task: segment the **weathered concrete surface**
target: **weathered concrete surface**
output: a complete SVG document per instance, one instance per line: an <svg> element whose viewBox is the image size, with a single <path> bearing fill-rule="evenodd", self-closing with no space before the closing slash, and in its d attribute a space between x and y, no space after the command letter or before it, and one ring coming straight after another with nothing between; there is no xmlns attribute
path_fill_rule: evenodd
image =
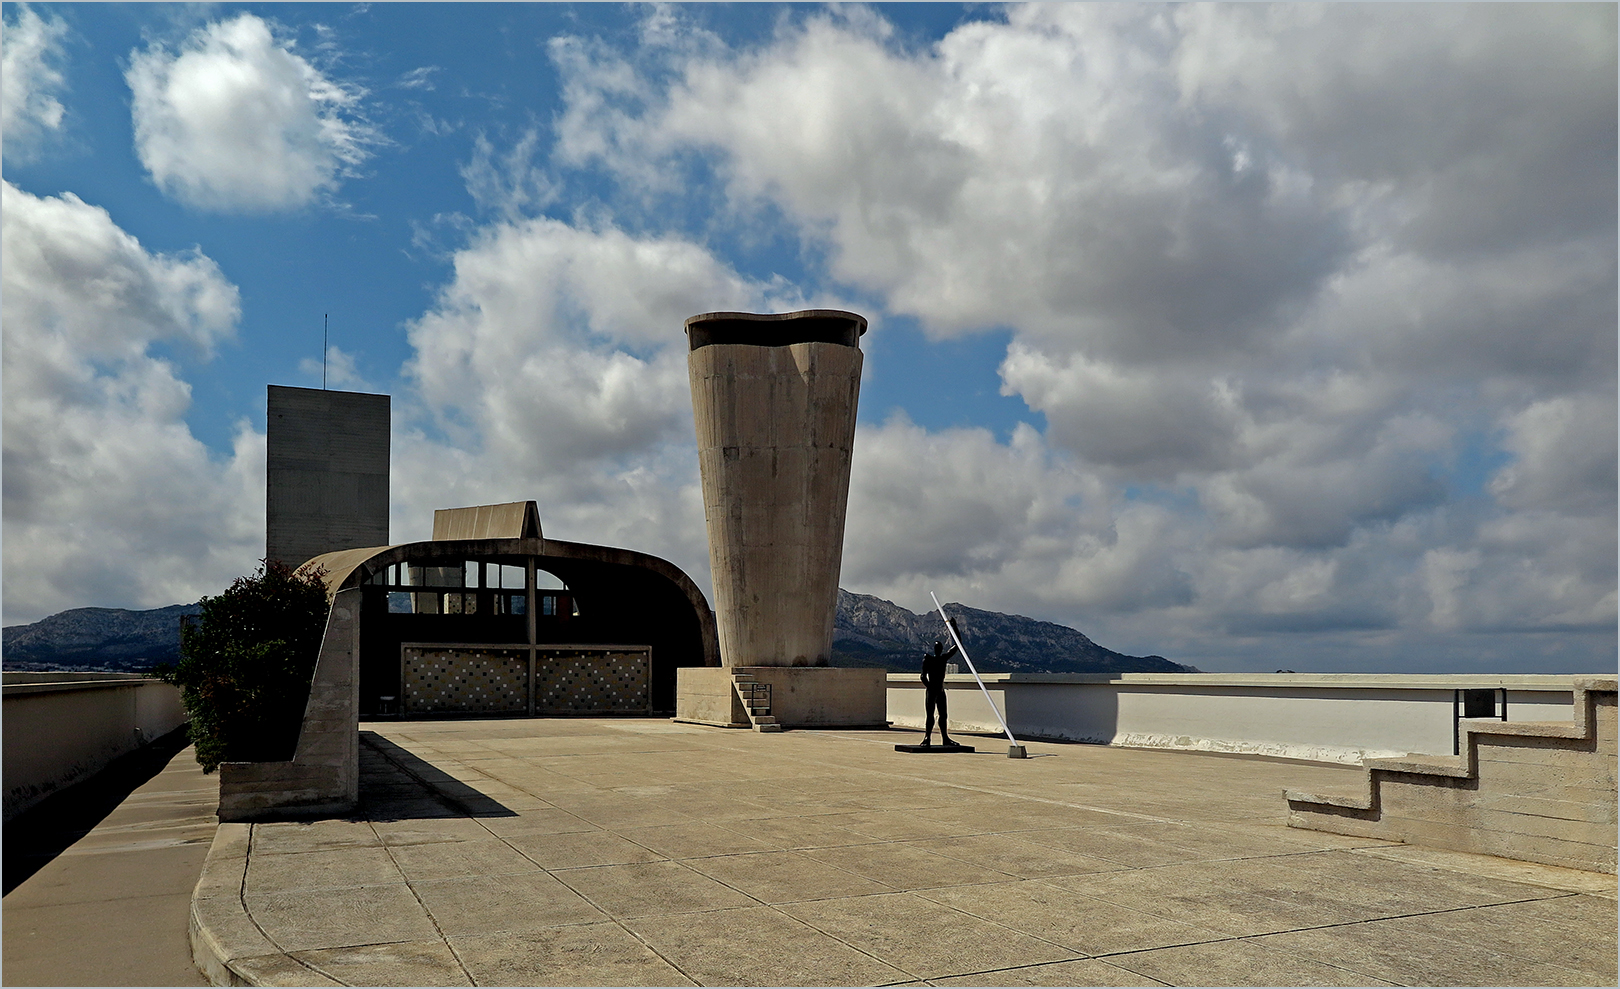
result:
<svg viewBox="0 0 1620 989"><path fill-rule="evenodd" d="M389 516L390 396L270 385L267 397L267 453L266 553L269 558L295 567L318 555L348 548L387 545Z"/></svg>
<svg viewBox="0 0 1620 989"><path fill-rule="evenodd" d="M1291 826L1397 840L1437 848L1480 853L1613 874L1616 870L1617 786L1616 682L1614 678L1575 678L1573 721L1510 723L1464 719L1461 756L1418 756L1370 760L1362 786L1353 792L1319 794L1301 789L1285 790Z"/></svg>
<svg viewBox="0 0 1620 989"><path fill-rule="evenodd" d="M816 311L782 316L707 314L686 321L691 342L689 369L714 586L722 666L826 666L830 659L862 359L858 346L819 339L773 345L708 341L737 339L747 331L777 341L792 339L791 327L835 320L864 331L865 319L854 314ZM706 336L706 327L735 325L744 328L724 338Z"/></svg>
<svg viewBox="0 0 1620 989"><path fill-rule="evenodd" d="M178 687L133 674L44 673L25 676L9 673L3 691L4 820L8 821L53 793L95 774L113 760L167 734L186 721Z"/></svg>
<svg viewBox="0 0 1620 989"><path fill-rule="evenodd" d="M689 667L677 670L677 706L675 720L719 727L747 728L751 725L733 683L733 671L727 668L705 667Z"/></svg>
<svg viewBox="0 0 1620 989"><path fill-rule="evenodd" d="M690 668L679 670L676 720L721 727L749 727L750 721L732 681L740 673L771 687L772 717L784 728L881 727L886 725L886 674L882 669L766 666L762 667Z"/></svg>
<svg viewBox="0 0 1620 989"><path fill-rule="evenodd" d="M536 501L527 501L435 510L432 539L436 541L445 540L515 538L542 538L542 529Z"/></svg>
<svg viewBox="0 0 1620 989"><path fill-rule="evenodd" d="M135 790L105 818L3 898L3 976L7 986L208 985L193 963L186 936L192 896L215 833L216 782L202 773L189 746L173 756L161 771ZM13 834L7 833L7 869L11 868Z"/></svg>
<svg viewBox="0 0 1620 989"><path fill-rule="evenodd" d="M194 900L199 952L213 952L215 977L264 984L839 985L927 982L944 985L1340 984L1614 985L1617 975L1614 877L1288 828L1274 792L1286 781L1321 787L1355 776L1350 768L1095 746L1030 743L1031 759L1008 761L997 747L940 761L892 751L910 732L836 731L760 734L637 719L368 723L361 808L349 819L224 826Z"/></svg>
<svg viewBox="0 0 1620 989"><path fill-rule="evenodd" d="M287 762L225 763L220 765L219 818L225 821L240 821L288 813L325 814L348 812L357 801L359 780L358 749L359 692L358 667L361 591L353 587L335 594L313 677L303 723L293 759Z"/></svg>
<svg viewBox="0 0 1620 989"><path fill-rule="evenodd" d="M757 681L771 685L772 713L780 724L787 728L882 727L886 725L886 672L878 669L815 667L733 667L730 672L751 674Z"/></svg>

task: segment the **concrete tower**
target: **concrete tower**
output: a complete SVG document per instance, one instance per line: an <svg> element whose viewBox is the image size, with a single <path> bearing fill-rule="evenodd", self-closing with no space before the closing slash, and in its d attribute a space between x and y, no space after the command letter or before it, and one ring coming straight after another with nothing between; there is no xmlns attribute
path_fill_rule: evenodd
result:
<svg viewBox="0 0 1620 989"><path fill-rule="evenodd" d="M872 724L883 720L882 683L871 670L829 670L862 359L858 341L868 326L863 316L843 311L811 310L785 314L710 313L688 318L689 369L699 453L723 676L772 685L776 718L783 724ZM683 669L683 682L695 686L705 674ZM784 668L805 669L799 675L771 674ZM692 720L737 720L694 716Z"/></svg>
<svg viewBox="0 0 1620 989"><path fill-rule="evenodd" d="M389 513L390 396L270 385L267 400L267 473L266 556L295 567L324 552L387 545Z"/></svg>

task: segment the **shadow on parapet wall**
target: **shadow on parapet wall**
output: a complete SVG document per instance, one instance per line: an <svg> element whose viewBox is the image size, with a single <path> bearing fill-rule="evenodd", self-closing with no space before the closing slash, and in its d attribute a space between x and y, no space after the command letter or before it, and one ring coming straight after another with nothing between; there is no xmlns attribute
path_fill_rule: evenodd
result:
<svg viewBox="0 0 1620 989"><path fill-rule="evenodd" d="M189 743L186 725L182 725L139 749L116 758L96 774L51 795L9 820L0 832L0 843L3 847L3 892L7 895L92 830L138 788L156 777Z"/></svg>

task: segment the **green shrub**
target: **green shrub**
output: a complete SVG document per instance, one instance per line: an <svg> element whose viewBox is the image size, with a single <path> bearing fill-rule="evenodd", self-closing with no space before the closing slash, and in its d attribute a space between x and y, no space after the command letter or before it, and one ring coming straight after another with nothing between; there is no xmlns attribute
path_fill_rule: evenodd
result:
<svg viewBox="0 0 1620 989"><path fill-rule="evenodd" d="M237 578L222 595L201 599L201 613L181 627L181 658L175 666L158 670L158 677L181 687L183 702L191 718L189 731L200 767L209 774L223 761L287 761L294 753L328 612L327 594L318 569L295 570L267 559L254 575Z"/></svg>

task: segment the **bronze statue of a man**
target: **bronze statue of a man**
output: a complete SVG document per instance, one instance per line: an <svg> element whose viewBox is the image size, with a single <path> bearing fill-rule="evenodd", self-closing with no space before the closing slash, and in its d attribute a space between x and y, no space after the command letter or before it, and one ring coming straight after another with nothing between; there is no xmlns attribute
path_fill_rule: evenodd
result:
<svg viewBox="0 0 1620 989"><path fill-rule="evenodd" d="M949 737L948 731L945 680L947 660L958 652L954 643L949 650L942 652L942 642L936 640L933 645L933 653L924 653L921 674L921 679L925 687L925 735L922 745L931 745L931 738L937 709L942 745L954 747L958 744Z"/></svg>

